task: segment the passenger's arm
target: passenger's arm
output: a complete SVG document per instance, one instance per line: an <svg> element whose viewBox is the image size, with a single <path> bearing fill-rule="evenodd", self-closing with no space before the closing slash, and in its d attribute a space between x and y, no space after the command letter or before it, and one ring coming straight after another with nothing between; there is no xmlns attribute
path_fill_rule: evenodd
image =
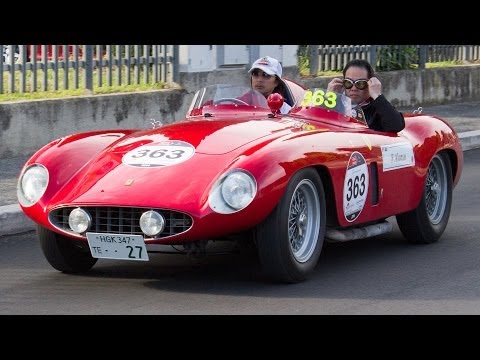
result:
<svg viewBox="0 0 480 360"><path fill-rule="evenodd" d="M394 132L398 132L404 129L405 125L405 122L403 114L395 109L391 103L386 99L384 95L380 95L373 101L374 111L374 121L381 125L383 131Z"/></svg>

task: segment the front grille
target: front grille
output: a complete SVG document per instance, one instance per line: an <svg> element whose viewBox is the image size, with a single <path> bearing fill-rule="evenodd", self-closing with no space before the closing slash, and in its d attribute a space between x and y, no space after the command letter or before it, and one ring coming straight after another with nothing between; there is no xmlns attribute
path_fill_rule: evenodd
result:
<svg viewBox="0 0 480 360"><path fill-rule="evenodd" d="M193 221L191 217L184 213L173 211L160 209L140 208L118 207L80 207L89 213L92 219L92 223L87 232L111 233L143 235L139 223L140 218L143 213L149 210L153 210L159 212L165 218L165 226L164 231L155 237L157 239L179 234L188 230L192 225ZM64 207L53 210L49 215L49 219L52 224L62 230L73 233L68 224L69 213L77 207Z"/></svg>

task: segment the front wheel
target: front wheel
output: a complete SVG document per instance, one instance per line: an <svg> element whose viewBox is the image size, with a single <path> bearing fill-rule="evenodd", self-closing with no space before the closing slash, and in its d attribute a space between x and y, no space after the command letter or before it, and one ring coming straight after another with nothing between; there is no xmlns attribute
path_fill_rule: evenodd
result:
<svg viewBox="0 0 480 360"><path fill-rule="evenodd" d="M61 235L39 225L37 225L37 235L39 239L42 250L47 260L54 269L68 273L79 273L88 271L94 266L98 259L91 256L88 247L83 246L78 241Z"/></svg>
<svg viewBox="0 0 480 360"><path fill-rule="evenodd" d="M450 161L446 153L439 153L434 156L429 166L421 200L417 208L409 212L402 214L396 216L398 225L403 235L409 242L414 243L426 244L435 242L440 238L446 227L449 219L452 201L452 171Z"/></svg>
<svg viewBox="0 0 480 360"><path fill-rule="evenodd" d="M320 177L314 169L303 169L296 173L290 181L282 198L273 211L256 229L256 241L260 262L265 273L271 280L283 282L293 283L305 280L313 271L317 263L322 250L326 225L326 210L324 188Z"/></svg>

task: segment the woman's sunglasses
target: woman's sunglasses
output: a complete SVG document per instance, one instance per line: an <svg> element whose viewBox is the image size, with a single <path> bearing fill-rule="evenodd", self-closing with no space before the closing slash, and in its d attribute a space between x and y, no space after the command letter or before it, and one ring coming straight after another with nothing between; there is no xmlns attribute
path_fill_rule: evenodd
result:
<svg viewBox="0 0 480 360"><path fill-rule="evenodd" d="M350 79L346 78L343 81L343 85L346 89L350 89L355 85L356 88L360 90L363 90L367 88L368 86L368 80L364 79L358 79L354 81Z"/></svg>
<svg viewBox="0 0 480 360"><path fill-rule="evenodd" d="M254 69L251 74L256 77L261 76L265 78L266 79L270 79L270 78L275 75L270 75L266 73L265 72L258 69Z"/></svg>

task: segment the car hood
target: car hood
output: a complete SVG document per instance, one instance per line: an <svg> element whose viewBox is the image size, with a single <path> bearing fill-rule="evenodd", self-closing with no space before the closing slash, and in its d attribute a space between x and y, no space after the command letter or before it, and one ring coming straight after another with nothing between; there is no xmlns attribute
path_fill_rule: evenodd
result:
<svg viewBox="0 0 480 360"><path fill-rule="evenodd" d="M120 147L125 142L140 138L149 141L179 140L187 142L195 147L196 153L209 154L224 154L257 139L270 136L278 137L278 133L291 128L293 123L289 121L254 119L237 118L232 120L187 120L162 127L158 129L136 134L124 139L119 145Z"/></svg>
<svg viewBox="0 0 480 360"><path fill-rule="evenodd" d="M110 205L178 207L179 202L191 209L197 209L205 203L209 190L220 174L234 166L246 149L241 147L248 144L262 146L287 133L291 133L293 122L285 119L281 121L267 120L258 121L254 120L242 121L238 120L226 121L187 121L155 129L139 131L124 137L106 148L74 175L66 185L52 198L52 204L106 204ZM179 153L186 154L184 158L176 157ZM165 154L169 155L171 159L165 159ZM162 151L170 148L168 154Z"/></svg>

